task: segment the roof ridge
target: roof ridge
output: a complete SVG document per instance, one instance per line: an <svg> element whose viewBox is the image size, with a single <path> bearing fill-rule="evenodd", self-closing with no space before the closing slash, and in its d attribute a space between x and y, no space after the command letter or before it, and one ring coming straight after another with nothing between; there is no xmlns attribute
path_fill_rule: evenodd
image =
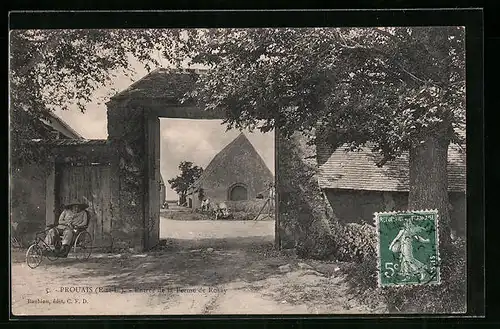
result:
<svg viewBox="0 0 500 329"><path fill-rule="evenodd" d="M158 67L153 70L131 84L125 89L110 97L110 100L118 99L121 96L134 90L137 85L144 81L151 76L158 73L164 73L187 74L196 74L198 75L203 74L204 69L198 69L180 68L182 69L174 68Z"/></svg>
<svg viewBox="0 0 500 329"><path fill-rule="evenodd" d="M228 151L230 149L241 140L250 146L253 151L257 156L260 163L272 174L271 170L268 167L261 156L257 151L254 146L244 133L242 130L240 134L219 151L211 160L202 174L188 189L193 188L200 184L205 178L215 170L215 166L214 163L217 163L217 159L219 159L222 154L226 154Z"/></svg>
<svg viewBox="0 0 500 329"><path fill-rule="evenodd" d="M232 145L239 139L242 134L241 132L240 134L220 150L212 159L207 166L206 169L210 169L208 170L204 170L200 177L192 184L192 186L197 185L197 183L202 181L209 173L213 172L215 167L213 164L217 160L215 159L220 158L220 155L225 153L230 147Z"/></svg>
<svg viewBox="0 0 500 329"><path fill-rule="evenodd" d="M144 80L149 76L157 72L161 71L162 68L157 68L153 70L131 84L128 87L114 95L110 97L110 101L111 100L115 99L128 92L134 89L135 86Z"/></svg>

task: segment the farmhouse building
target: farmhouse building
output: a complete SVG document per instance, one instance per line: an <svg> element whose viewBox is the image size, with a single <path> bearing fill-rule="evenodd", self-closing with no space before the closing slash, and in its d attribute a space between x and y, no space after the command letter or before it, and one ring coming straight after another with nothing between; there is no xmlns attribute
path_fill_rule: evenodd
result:
<svg viewBox="0 0 500 329"><path fill-rule="evenodd" d="M246 136L242 132L236 138L219 152L212 160L203 172L201 176L188 190L188 206L194 208L199 208L203 197L207 197L212 200L223 201L242 201L255 199L258 193L264 190L270 182L274 182L274 178L272 173Z"/></svg>
<svg viewBox="0 0 500 329"><path fill-rule="evenodd" d="M51 135L52 139L83 139L83 137L79 134L63 120L55 114L53 112L49 112L49 116L46 118L39 119L44 123Z"/></svg>
<svg viewBox="0 0 500 329"><path fill-rule="evenodd" d="M46 183L46 179L45 174L39 164L26 164L19 168L13 168L10 177L10 210L12 221L19 237L24 243L26 237L45 226ZM42 137L60 141L83 141L83 137L74 130L70 126L54 113L49 112L46 118L40 119L42 123L39 133Z"/></svg>
<svg viewBox="0 0 500 329"><path fill-rule="evenodd" d="M317 150L317 158L319 169L319 183L339 220L343 222L373 223L374 212L405 210L408 205L409 183L409 168L408 155L406 154L380 167L375 164L379 157L366 148L357 151L347 152L344 146L339 147L333 152L323 145L318 145ZM448 153L448 180L450 208L450 215L452 222L452 227L458 234L463 236L465 232L466 202L466 172L465 151L455 145L450 145Z"/></svg>

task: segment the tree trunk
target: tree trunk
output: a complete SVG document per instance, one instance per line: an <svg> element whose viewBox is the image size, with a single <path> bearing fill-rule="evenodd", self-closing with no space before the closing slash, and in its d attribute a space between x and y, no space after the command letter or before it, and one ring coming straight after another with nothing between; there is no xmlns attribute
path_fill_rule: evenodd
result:
<svg viewBox="0 0 500 329"><path fill-rule="evenodd" d="M409 183L410 187L408 204L410 209L415 211L429 209L438 209L439 241L440 247L444 247L449 246L451 241L450 234L451 232L449 210L447 170L449 139L443 136L435 135L429 135L422 144L415 145L410 149L409 164Z"/></svg>

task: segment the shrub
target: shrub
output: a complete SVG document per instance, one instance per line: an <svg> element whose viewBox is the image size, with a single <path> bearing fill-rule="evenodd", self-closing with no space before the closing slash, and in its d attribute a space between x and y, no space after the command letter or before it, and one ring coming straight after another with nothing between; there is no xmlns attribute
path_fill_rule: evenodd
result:
<svg viewBox="0 0 500 329"><path fill-rule="evenodd" d="M346 276L345 278L349 285L348 293L356 297L356 299L371 307L376 307L381 305L379 304L387 304L385 297L377 287L377 283L378 279L377 274L377 266L376 255L371 256L373 257L365 258L363 262L355 263L349 263L344 269Z"/></svg>
<svg viewBox="0 0 500 329"><path fill-rule="evenodd" d="M170 219L175 220L183 220L187 221L194 220L207 220L212 219L209 214L205 213L201 213L200 211L196 210L192 211L184 211L180 212L170 211L165 212L165 216Z"/></svg>
<svg viewBox="0 0 500 329"><path fill-rule="evenodd" d="M334 235L335 243L335 251L336 259L343 261L352 261L361 262L367 259L373 258L376 254L377 234L376 229L373 225L365 224L350 223L346 225L336 224L332 230Z"/></svg>

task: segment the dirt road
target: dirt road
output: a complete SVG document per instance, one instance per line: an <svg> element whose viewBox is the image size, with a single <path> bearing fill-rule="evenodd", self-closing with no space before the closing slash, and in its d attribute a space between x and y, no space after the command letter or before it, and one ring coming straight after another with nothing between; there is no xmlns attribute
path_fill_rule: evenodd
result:
<svg viewBox="0 0 500 329"><path fill-rule="evenodd" d="M180 235L175 238L167 238L158 250L144 254L95 254L83 264L72 258L50 262L46 259L36 270L25 266L23 252L13 252L12 277L12 310L14 315L173 315L196 314L310 314L383 312L383 309L373 310L362 304L347 292L347 284L343 281L342 264L300 260L293 256L274 251L272 247L272 236L251 234L245 237L198 237L194 239L181 239L181 234L177 231Z"/></svg>

